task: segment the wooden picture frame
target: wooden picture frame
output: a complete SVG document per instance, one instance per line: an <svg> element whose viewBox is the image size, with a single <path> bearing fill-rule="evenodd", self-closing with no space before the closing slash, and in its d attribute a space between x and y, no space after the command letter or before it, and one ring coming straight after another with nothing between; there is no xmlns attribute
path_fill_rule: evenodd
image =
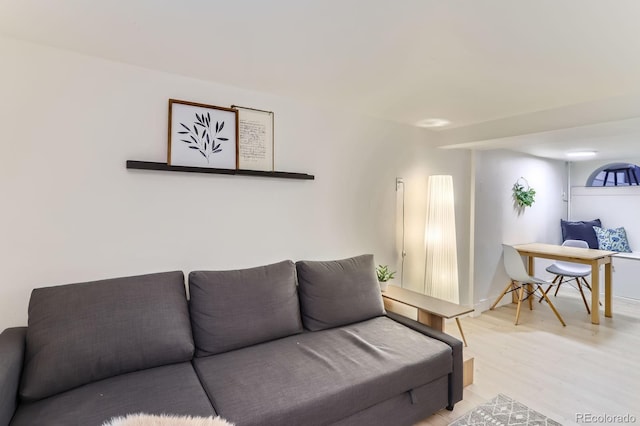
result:
<svg viewBox="0 0 640 426"><path fill-rule="evenodd" d="M238 140L238 169L243 170L270 171L274 171L274 113L270 111L233 105L231 107L238 110L239 133Z"/></svg>
<svg viewBox="0 0 640 426"><path fill-rule="evenodd" d="M238 169L238 111L234 109L173 99L169 99L168 140L167 165L227 169Z"/></svg>

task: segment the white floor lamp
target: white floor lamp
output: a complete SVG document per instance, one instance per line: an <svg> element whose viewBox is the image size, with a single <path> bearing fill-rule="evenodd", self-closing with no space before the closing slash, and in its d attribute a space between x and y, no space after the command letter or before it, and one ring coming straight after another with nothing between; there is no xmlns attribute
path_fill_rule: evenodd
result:
<svg viewBox="0 0 640 426"><path fill-rule="evenodd" d="M425 226L425 246L426 252L424 288L427 295L459 304L459 294L455 221L454 196L452 175L435 175L428 177L426 222Z"/></svg>

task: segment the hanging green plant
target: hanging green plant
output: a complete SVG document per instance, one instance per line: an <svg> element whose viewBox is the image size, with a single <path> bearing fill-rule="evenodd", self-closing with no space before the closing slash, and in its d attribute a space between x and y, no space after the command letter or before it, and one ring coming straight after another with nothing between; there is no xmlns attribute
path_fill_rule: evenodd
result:
<svg viewBox="0 0 640 426"><path fill-rule="evenodd" d="M524 177L520 177L514 184L512 188L513 192L513 197L515 202L517 206L521 208L530 207L535 201L535 197L536 191L528 185L528 181ZM524 180L524 184L520 182Z"/></svg>

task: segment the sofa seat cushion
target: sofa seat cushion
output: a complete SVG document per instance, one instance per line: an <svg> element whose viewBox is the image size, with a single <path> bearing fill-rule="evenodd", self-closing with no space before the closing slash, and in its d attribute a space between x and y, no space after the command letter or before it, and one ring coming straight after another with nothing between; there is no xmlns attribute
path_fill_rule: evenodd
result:
<svg viewBox="0 0 640 426"><path fill-rule="evenodd" d="M195 368L217 412L226 419L240 425L314 425L331 423L446 375L452 371L452 354L449 346L410 329L386 317L378 317L367 321L338 328L302 334L214 356L194 359Z"/></svg>
<svg viewBox="0 0 640 426"><path fill-rule="evenodd" d="M91 382L134 371L191 360L194 351L183 272L177 271L34 289L30 299L24 370L20 390L21 400L32 401L48 397Z"/></svg>
<svg viewBox="0 0 640 426"><path fill-rule="evenodd" d="M60 426L98 426L113 417L142 412L149 414L189 415L206 417L216 415L196 375L190 362L184 362L130 373L98 381L39 401L20 404L10 426L30 426L37 425Z"/></svg>

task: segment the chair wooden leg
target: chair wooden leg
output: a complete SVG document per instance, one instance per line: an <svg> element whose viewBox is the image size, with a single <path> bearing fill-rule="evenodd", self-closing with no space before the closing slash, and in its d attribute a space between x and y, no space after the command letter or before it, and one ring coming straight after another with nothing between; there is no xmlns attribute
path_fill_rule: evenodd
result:
<svg viewBox="0 0 640 426"><path fill-rule="evenodd" d="M493 310L501 300L514 285L514 281L510 281L510 282L505 288L501 294L490 308L490 310Z"/></svg>
<svg viewBox="0 0 640 426"><path fill-rule="evenodd" d="M538 302L539 303L541 303L544 298L542 297L544 296L540 296ZM552 287L550 284L545 292L548 292Z"/></svg>
<svg viewBox="0 0 640 426"><path fill-rule="evenodd" d="M583 290L580 282L580 278L579 276L576 280L576 282L578 286L579 291L582 297L584 304L589 315L590 315L590 310L589 305L587 301Z"/></svg>
<svg viewBox="0 0 640 426"><path fill-rule="evenodd" d="M557 286L554 294L554 297L557 296L559 290L561 285L562 285L564 278L564 276L561 276L560 281Z"/></svg>
<svg viewBox="0 0 640 426"><path fill-rule="evenodd" d="M532 310L533 310L533 299L535 296L534 292L535 293L533 285L528 285L527 288L528 295L527 297L529 305L529 309Z"/></svg>
<svg viewBox="0 0 640 426"><path fill-rule="evenodd" d="M550 291L553 286L561 276L560 275L556 275L552 282L553 283L546 288L545 293L546 294ZM542 297L544 296L540 296L538 303L541 303L544 298Z"/></svg>
<svg viewBox="0 0 640 426"><path fill-rule="evenodd" d="M541 287L539 286L538 285L538 289L542 292L543 296L549 305L556 316L563 326L566 326L566 324L557 310L551 301L546 294L546 293L543 292Z"/></svg>
<svg viewBox="0 0 640 426"><path fill-rule="evenodd" d="M524 288L525 286L526 285L522 284L519 289L518 301L515 324L517 326L518 324L520 313L522 301L524 293Z"/></svg>

